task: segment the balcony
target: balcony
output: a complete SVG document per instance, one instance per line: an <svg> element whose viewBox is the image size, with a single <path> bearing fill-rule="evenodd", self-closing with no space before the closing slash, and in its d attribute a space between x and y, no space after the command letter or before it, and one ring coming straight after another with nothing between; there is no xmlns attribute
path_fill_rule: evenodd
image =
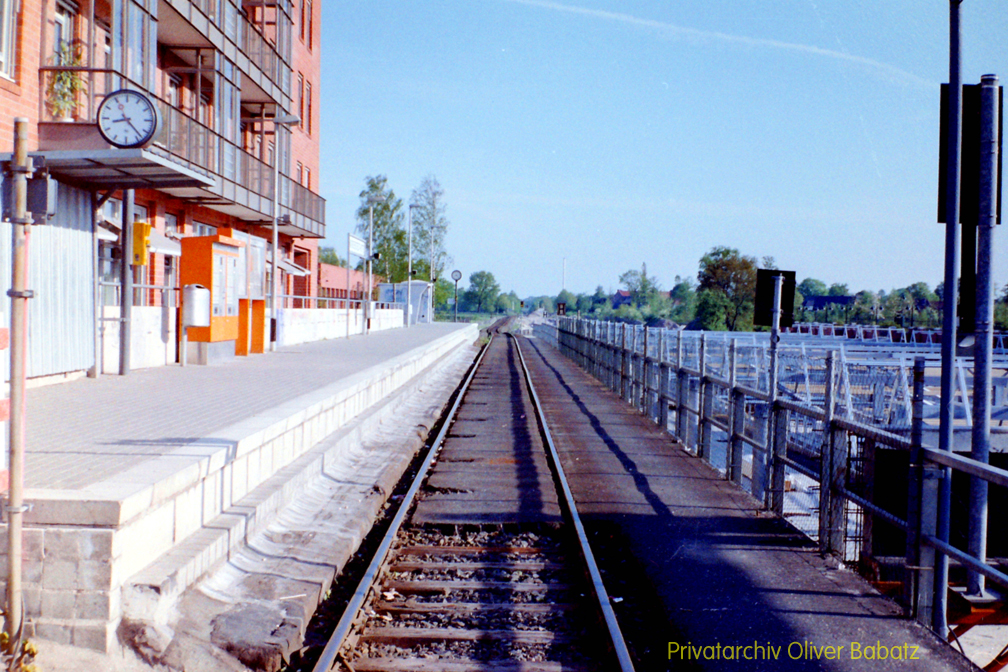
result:
<svg viewBox="0 0 1008 672"><path fill-rule="evenodd" d="M162 0L158 31L159 41L170 48L175 45L186 45L186 49L198 45L205 45L222 53L243 73L243 99L266 103L277 102L285 109L290 109L292 72L289 58L283 56L284 48L278 49L274 41L266 38L258 27L235 5L228 0ZM275 1L271 0L263 5L255 4L255 8L270 8L282 18L280 35L286 35L286 43L290 42L290 0ZM245 84L251 84L255 90L246 90Z"/></svg>
<svg viewBox="0 0 1008 672"><path fill-rule="evenodd" d="M193 201L247 221L262 222L273 218L274 168L163 100L154 98L162 115L162 131L152 144L143 150L114 150L100 138L95 121L98 106L106 93L122 87L142 89L111 70L81 67L43 66L39 73L40 91L46 91L54 78L75 79L74 95L65 96L61 105L55 106L43 99L39 103L39 129L40 147L48 156L70 151L81 165L74 169L72 181L88 184L87 151L125 155L142 151L149 166L135 166L136 182L114 182L110 167L102 173L103 185L123 185L158 189L180 199ZM278 215L288 214L291 222L280 229L293 236L325 237L325 199L281 173Z"/></svg>

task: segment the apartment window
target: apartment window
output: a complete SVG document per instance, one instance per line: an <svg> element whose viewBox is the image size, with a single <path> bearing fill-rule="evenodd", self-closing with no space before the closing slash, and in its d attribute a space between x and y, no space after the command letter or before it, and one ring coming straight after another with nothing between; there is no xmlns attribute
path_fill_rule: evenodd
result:
<svg viewBox="0 0 1008 672"><path fill-rule="evenodd" d="M0 0L0 75L13 80L15 73L15 53L17 16L15 11L18 0Z"/></svg>
<svg viewBox="0 0 1008 672"><path fill-rule="evenodd" d="M311 188L311 169L306 167L304 171L304 178L305 176L304 185L309 191Z"/></svg>
<svg viewBox="0 0 1008 672"><path fill-rule="evenodd" d="M168 77L168 101L171 106L178 109L182 109L182 90L183 84L181 76L174 74L170 74Z"/></svg>
<svg viewBox="0 0 1008 672"><path fill-rule="evenodd" d="M303 75L299 73L298 77L297 100L297 107L299 119L299 126L304 127L305 118L304 113L305 80Z"/></svg>
<svg viewBox="0 0 1008 672"><path fill-rule="evenodd" d="M217 227L207 224L195 221L193 223L193 236L207 236L216 235L217 231Z"/></svg>
<svg viewBox="0 0 1008 672"><path fill-rule="evenodd" d="M61 63L65 58L69 58L70 54L66 50L74 38L74 16L77 10L67 4L60 2L56 7L54 19L53 38L54 59L57 63Z"/></svg>
<svg viewBox="0 0 1008 672"><path fill-rule="evenodd" d="M306 82L305 89L305 119L304 123L308 134L311 135L312 131L312 87L310 82Z"/></svg>
<svg viewBox="0 0 1008 672"><path fill-rule="evenodd" d="M306 14L307 4L306 0L301 0L300 4L300 10L299 33L300 38L303 42L306 38Z"/></svg>
<svg viewBox="0 0 1008 672"><path fill-rule="evenodd" d="M302 184L303 176L303 166L301 162L297 162L295 172L295 180L298 184Z"/></svg>
<svg viewBox="0 0 1008 672"><path fill-rule="evenodd" d="M313 46L313 7L312 0L304 0L306 8L305 12L307 19L307 24L306 28L307 36L307 45L309 50L312 50Z"/></svg>

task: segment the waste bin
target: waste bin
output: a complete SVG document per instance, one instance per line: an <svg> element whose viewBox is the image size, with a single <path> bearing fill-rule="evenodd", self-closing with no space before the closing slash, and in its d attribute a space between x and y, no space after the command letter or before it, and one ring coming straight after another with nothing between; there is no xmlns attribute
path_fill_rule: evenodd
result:
<svg viewBox="0 0 1008 672"><path fill-rule="evenodd" d="M188 284L183 287L182 327L209 327L211 312L211 294L209 289L199 284Z"/></svg>

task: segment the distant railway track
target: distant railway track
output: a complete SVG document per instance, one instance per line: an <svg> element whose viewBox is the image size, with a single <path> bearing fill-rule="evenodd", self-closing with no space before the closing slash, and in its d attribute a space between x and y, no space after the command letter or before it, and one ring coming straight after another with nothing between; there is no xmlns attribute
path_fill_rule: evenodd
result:
<svg viewBox="0 0 1008 672"><path fill-rule="evenodd" d="M500 672L557 672L561 670L634 670L546 425L517 340L504 332L505 320L489 328L490 338L479 353L431 449L402 502L314 670L457 672L488 670Z"/></svg>

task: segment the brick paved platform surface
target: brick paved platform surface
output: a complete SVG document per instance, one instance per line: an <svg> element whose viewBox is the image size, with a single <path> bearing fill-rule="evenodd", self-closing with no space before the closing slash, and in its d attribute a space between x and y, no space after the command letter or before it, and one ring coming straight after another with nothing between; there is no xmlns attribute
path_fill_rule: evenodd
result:
<svg viewBox="0 0 1008 672"><path fill-rule="evenodd" d="M438 323L353 337L280 348L277 352L257 355L211 366L172 366L136 370L125 376L104 376L29 390L27 396L27 452L25 482L26 488L79 489L119 474L152 457L173 452L180 447L320 389L452 333L459 325Z"/></svg>

